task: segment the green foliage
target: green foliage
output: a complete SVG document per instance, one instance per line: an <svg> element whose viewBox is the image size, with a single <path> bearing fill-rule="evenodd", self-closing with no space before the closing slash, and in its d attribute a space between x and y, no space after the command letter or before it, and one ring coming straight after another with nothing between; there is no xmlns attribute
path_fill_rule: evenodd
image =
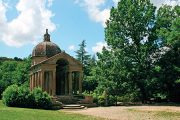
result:
<svg viewBox="0 0 180 120"><path fill-rule="evenodd" d="M86 42L84 39L80 45L79 43L79 48L80 46L79 50L75 51L76 53L76 59L80 61L83 65L83 89L84 91L88 91L89 92L94 90L97 86L97 81L93 73L94 72L94 68L96 65L96 61L95 56L91 57L86 50Z"/></svg>
<svg viewBox="0 0 180 120"><path fill-rule="evenodd" d="M12 85L10 86L4 91L2 95L3 96L2 100L3 98L3 103L8 106L19 107L32 107L34 102L33 100L34 100L33 96L31 95L29 90L28 88L23 86L19 87L16 85Z"/></svg>
<svg viewBox="0 0 180 120"><path fill-rule="evenodd" d="M4 97L2 99L4 104L8 106L17 106L18 102L17 98L18 96L18 86L16 85L12 85L10 86L4 91L2 95Z"/></svg>
<svg viewBox="0 0 180 120"><path fill-rule="evenodd" d="M25 86L21 86L19 87L16 85L12 85L10 86L4 91L2 95L3 97L2 99L4 104L7 106L16 107L22 107L31 108L35 108L50 109L52 104L51 98L47 93L42 91L40 88L35 88L31 93L29 89L29 88Z"/></svg>
<svg viewBox="0 0 180 120"><path fill-rule="evenodd" d="M117 98L115 96L109 95L108 98L108 105L115 105L117 101Z"/></svg>
<svg viewBox="0 0 180 120"><path fill-rule="evenodd" d="M33 107L34 105L34 97L31 93L28 87L24 86L21 86L19 87L18 88L17 102L17 106L20 107Z"/></svg>
<svg viewBox="0 0 180 120"><path fill-rule="evenodd" d="M88 64L89 66L90 54L89 56L86 50L86 42L84 39L80 45L79 43L79 48L80 46L79 50L75 51L76 53L76 59L80 61L83 65L84 70L84 74L87 75L89 73Z"/></svg>
<svg viewBox="0 0 180 120"><path fill-rule="evenodd" d="M178 97L180 93L180 86L179 82L180 76L180 70L179 72L180 64L179 60L180 58L180 21L179 17L180 13L180 7L178 6L173 7L165 5L159 8L156 14L156 7L151 4L149 0L121 0L117 7L112 7L110 14L110 19L106 22L107 26L105 29L105 40L109 46L107 48L103 48L102 53L97 54L98 58L97 65L94 69L93 75L98 82L98 86L94 92L101 95L105 89L108 90L108 95L121 96L119 99L122 101L135 101L140 100L145 103L150 98L157 96L163 96L162 99L166 98L172 101L180 101L180 97Z"/></svg>
<svg viewBox="0 0 180 120"><path fill-rule="evenodd" d="M158 77L157 90L155 91L156 93L164 96L171 101L178 102L180 102L180 96L179 98L180 90L180 83L178 82L177 82L180 78L180 70L179 72L180 64L179 60L180 58L180 11L180 6L176 6L174 7L166 5L165 5L161 7L160 8L157 13L157 21L155 26L156 28L157 36L159 39L161 48L167 48L163 50L165 51L161 51L161 53L165 53L159 57L159 61L155 64L161 68L158 72L156 72L154 77Z"/></svg>
<svg viewBox="0 0 180 120"><path fill-rule="evenodd" d="M31 59L29 56L27 59L26 57L23 61L18 58L15 58L19 60L18 61L16 61L12 59L3 58L3 60L0 65L0 97L1 99L1 95L4 90L10 85L15 84L20 85L29 83L29 70L31 63Z"/></svg>
<svg viewBox="0 0 180 120"><path fill-rule="evenodd" d="M93 96L93 102L100 106L105 106L106 98L107 100L107 105L109 106L117 104L116 103L116 96L110 95L105 94L107 95L104 94L104 93L101 95L94 93L96 92L92 93L92 91L90 95Z"/></svg>
<svg viewBox="0 0 180 120"><path fill-rule="evenodd" d="M136 93L129 93L131 94L126 94L122 96L118 96L117 99L118 102L136 102L140 101L139 96L138 97Z"/></svg>
<svg viewBox="0 0 180 120"><path fill-rule="evenodd" d="M52 105L51 98L48 94L47 92L42 92L42 89L38 88L35 88L32 92L33 97L34 95L35 101L35 106L38 108L49 109L51 106Z"/></svg>
<svg viewBox="0 0 180 120"><path fill-rule="evenodd" d="M109 94L116 95L123 95L130 92L139 90L138 94L139 93L143 102L147 99L148 93L148 80L152 72L151 68L152 58L152 53L156 50L158 45L154 43L156 39L155 40L153 33L154 27L153 29L153 24L155 24L155 8L150 2L150 0L121 0L116 8L112 7L110 14L110 18L107 22L107 26L105 29L105 39L107 43L109 48L104 48L102 52L97 54L99 59L98 63L97 71L99 76L98 79L99 83L98 84L98 91L102 92L104 88L109 90Z"/></svg>
<svg viewBox="0 0 180 120"><path fill-rule="evenodd" d="M102 96L99 96L98 99L98 105L103 106L105 106L105 98L102 94Z"/></svg>

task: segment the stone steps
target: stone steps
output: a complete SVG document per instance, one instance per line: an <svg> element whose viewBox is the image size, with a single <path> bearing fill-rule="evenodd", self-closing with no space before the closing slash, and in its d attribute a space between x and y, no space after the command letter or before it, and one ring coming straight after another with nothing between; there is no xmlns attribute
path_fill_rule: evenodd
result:
<svg viewBox="0 0 180 120"><path fill-rule="evenodd" d="M54 109L62 108L63 109L83 109L87 107L96 107L97 105L91 101L85 99L85 97L81 95L77 95L75 96L57 96L53 97L53 100L52 98L54 105Z"/></svg>
<svg viewBox="0 0 180 120"><path fill-rule="evenodd" d="M77 104L69 104L67 105L63 105L63 109L83 109L87 107Z"/></svg>

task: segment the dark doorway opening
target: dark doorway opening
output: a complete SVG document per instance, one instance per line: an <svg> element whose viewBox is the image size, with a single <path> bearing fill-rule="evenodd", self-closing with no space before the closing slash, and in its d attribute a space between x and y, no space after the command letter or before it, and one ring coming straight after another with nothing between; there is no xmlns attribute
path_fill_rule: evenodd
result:
<svg viewBox="0 0 180 120"><path fill-rule="evenodd" d="M67 89L68 82L67 75L67 68L68 62L66 60L62 59L61 59L59 60L58 60L56 64L57 64L56 69L56 95L65 95L65 89Z"/></svg>

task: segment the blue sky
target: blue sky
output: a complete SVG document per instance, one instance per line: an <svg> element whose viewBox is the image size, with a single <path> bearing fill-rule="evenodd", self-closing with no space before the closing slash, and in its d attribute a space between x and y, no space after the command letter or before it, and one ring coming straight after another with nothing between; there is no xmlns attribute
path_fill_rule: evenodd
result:
<svg viewBox="0 0 180 120"><path fill-rule="evenodd" d="M32 51L35 45L42 41L45 30L47 28L49 29L51 36L51 41L57 44L60 48L68 53L73 56L75 55L74 51L78 49L78 43L79 45L84 38L87 43L87 50L90 54L94 54L99 51L101 51L102 45L106 46L104 39L104 32L105 22L109 17L109 12L111 7L117 4L118 0L0 0L0 52L0 56L9 57L19 57L23 58L28 56ZM158 7L164 3L170 4L172 5L176 4L180 4L180 0L173 1L165 0L150 0Z"/></svg>

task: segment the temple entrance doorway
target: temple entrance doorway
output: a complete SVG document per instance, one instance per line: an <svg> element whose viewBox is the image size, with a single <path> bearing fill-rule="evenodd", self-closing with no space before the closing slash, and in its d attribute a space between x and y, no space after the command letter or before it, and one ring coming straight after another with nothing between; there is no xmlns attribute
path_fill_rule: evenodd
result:
<svg viewBox="0 0 180 120"><path fill-rule="evenodd" d="M68 89L68 80L67 76L68 78L67 72L68 74L67 70L68 66L68 62L66 60L62 59L58 60L56 64L57 64L56 69L56 95L65 95Z"/></svg>

